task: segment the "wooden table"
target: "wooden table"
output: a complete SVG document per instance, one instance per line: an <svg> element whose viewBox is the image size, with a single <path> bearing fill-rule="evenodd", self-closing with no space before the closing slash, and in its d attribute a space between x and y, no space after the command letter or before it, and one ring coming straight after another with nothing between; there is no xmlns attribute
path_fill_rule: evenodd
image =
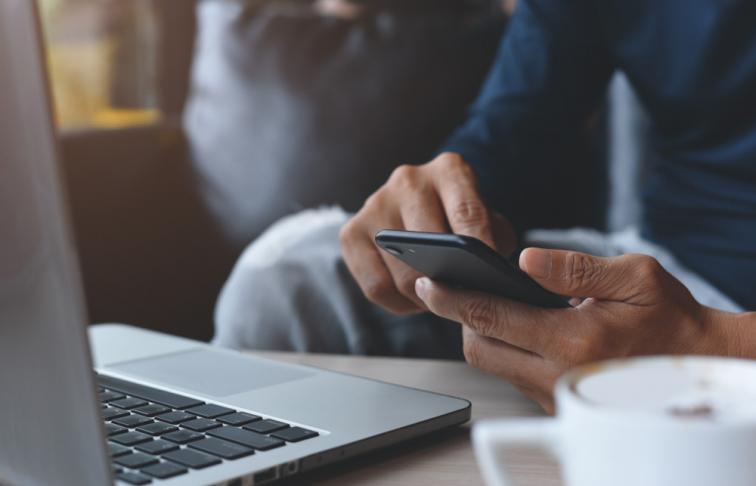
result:
<svg viewBox="0 0 756 486"><path fill-rule="evenodd" d="M263 352L253 354L277 360L319 367L465 398L472 402L472 421L491 418L538 416L543 414L538 407L523 397L515 388L499 379L472 368L463 362L413 359ZM390 449L377 452L337 465L327 467L299 478L289 484L342 485L355 484L371 486L385 485L430 486L458 485L471 486L484 484L475 461L470 441L469 424L412 441ZM522 486L560 486L558 467L552 460L537 451L523 450L511 459L517 464L517 478Z"/></svg>

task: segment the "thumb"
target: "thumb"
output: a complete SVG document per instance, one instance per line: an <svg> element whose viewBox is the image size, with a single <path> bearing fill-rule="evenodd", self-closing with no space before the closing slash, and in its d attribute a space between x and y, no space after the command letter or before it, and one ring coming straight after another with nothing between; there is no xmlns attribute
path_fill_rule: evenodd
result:
<svg viewBox="0 0 756 486"><path fill-rule="evenodd" d="M633 295L633 282L629 278L630 265L625 257L603 258L572 251L568 251L528 248L521 253L519 261L520 267L543 287L558 294L573 297L590 297L606 300L625 300Z"/></svg>

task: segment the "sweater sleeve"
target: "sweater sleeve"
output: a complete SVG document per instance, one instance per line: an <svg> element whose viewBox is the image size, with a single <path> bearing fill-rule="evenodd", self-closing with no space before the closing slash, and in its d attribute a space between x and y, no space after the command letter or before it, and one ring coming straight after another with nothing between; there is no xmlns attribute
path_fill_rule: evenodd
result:
<svg viewBox="0 0 756 486"><path fill-rule="evenodd" d="M459 153L476 171L482 193L490 205L515 220L524 194L535 194L546 178L558 173L557 166L570 163L571 148L582 135L589 115L595 111L603 98L613 68L600 25L589 0L520 0L503 38L496 58L481 93L470 109L467 120L446 143L444 151Z"/></svg>

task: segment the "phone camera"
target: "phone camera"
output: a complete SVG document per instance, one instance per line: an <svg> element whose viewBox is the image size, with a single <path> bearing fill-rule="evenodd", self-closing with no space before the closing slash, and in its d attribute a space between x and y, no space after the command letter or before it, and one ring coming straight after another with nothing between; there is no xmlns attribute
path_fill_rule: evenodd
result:
<svg viewBox="0 0 756 486"><path fill-rule="evenodd" d="M403 254L403 251L395 247L390 246L386 246L385 249L387 251L391 254L395 256L399 256Z"/></svg>

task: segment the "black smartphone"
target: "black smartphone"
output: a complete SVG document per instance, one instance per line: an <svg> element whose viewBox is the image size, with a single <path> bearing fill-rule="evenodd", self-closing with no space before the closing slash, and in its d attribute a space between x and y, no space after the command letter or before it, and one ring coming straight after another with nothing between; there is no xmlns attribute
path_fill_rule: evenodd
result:
<svg viewBox="0 0 756 486"><path fill-rule="evenodd" d="M450 286L489 293L545 308L563 308L570 307L567 299L543 288L515 265L476 238L453 234L404 231L387 229L376 233L375 242L379 247L427 277Z"/></svg>

